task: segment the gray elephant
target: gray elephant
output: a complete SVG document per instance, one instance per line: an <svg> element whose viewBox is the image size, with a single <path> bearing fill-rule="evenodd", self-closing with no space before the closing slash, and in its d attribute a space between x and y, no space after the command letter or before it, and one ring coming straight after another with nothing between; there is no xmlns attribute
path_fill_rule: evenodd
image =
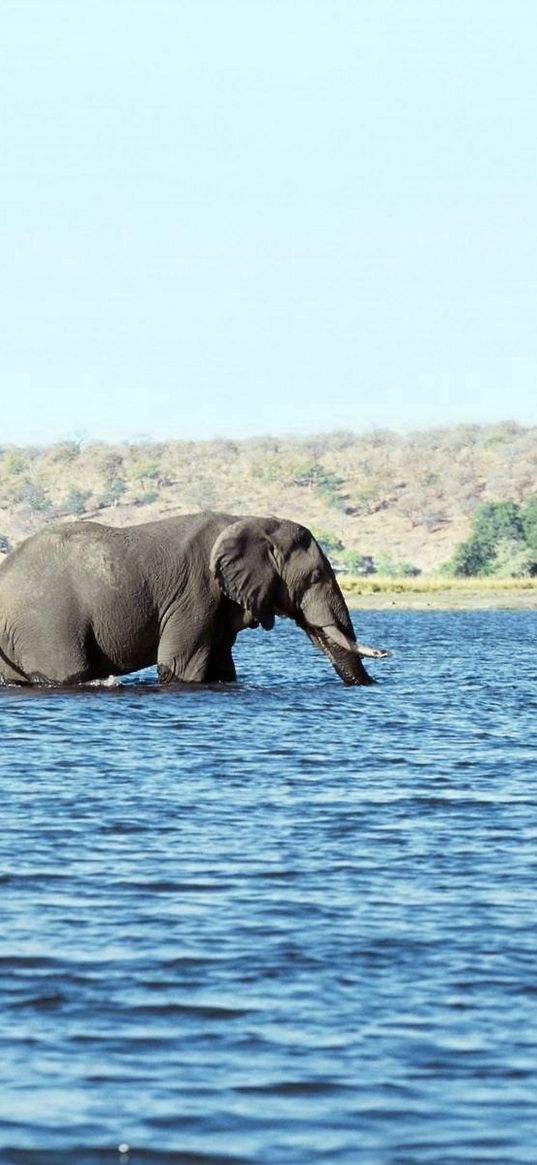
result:
<svg viewBox="0 0 537 1165"><path fill-rule="evenodd" d="M356 685L372 682L361 661L363 655L379 657L390 653L358 645L345 602L330 564L309 530L293 522L270 517L242 517L206 512L117 529L92 522L76 522L48 527L19 546L0 564L0 682L14 684L73 685L134 671L157 663L161 683L234 681L236 674L231 652L238 632L249 627L273 628L275 615L291 618L329 658L344 683Z"/></svg>

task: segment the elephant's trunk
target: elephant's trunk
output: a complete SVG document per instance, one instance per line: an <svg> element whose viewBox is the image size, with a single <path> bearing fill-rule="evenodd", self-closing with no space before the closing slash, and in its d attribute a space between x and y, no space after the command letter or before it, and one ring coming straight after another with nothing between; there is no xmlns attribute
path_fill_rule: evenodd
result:
<svg viewBox="0 0 537 1165"><path fill-rule="evenodd" d="M337 626L331 624L324 627L311 627L305 624L304 628L312 642L327 655L340 678L347 685L370 685L375 682L363 665L360 652L356 643L347 638Z"/></svg>
<svg viewBox="0 0 537 1165"><path fill-rule="evenodd" d="M366 670L362 662L362 656L377 658L390 654L381 649L371 648L356 642L356 638L349 612L342 594L334 578L331 588L315 586L307 591L303 597L299 616L296 621L306 632L313 643L327 655L340 678L346 685L369 685L375 682Z"/></svg>

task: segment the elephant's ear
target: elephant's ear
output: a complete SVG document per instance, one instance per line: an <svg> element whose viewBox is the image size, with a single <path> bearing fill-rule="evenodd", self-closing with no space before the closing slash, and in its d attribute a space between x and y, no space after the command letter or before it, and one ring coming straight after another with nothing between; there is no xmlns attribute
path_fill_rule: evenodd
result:
<svg viewBox="0 0 537 1165"><path fill-rule="evenodd" d="M210 562L210 568L223 592L231 599L252 614L267 631L274 626L275 593L279 578L276 549L270 539L271 530L277 528L277 521L272 519L243 518L233 523L224 529L213 546Z"/></svg>

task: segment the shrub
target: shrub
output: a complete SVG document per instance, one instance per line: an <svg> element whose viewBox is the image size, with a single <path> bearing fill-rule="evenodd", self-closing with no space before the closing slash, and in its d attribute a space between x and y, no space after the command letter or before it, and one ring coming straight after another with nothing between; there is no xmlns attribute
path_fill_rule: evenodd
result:
<svg viewBox="0 0 537 1165"><path fill-rule="evenodd" d="M316 464L309 464L297 467L293 475L294 481L298 486L302 486L312 488L317 481L318 467Z"/></svg>
<svg viewBox="0 0 537 1165"><path fill-rule="evenodd" d="M532 553L534 562L537 562L537 494L533 494L521 509L521 516L526 544Z"/></svg>
<svg viewBox="0 0 537 1165"><path fill-rule="evenodd" d="M24 472L27 462L24 456L16 452L11 452L6 455L4 463L8 474L16 476Z"/></svg>
<svg viewBox="0 0 537 1165"><path fill-rule="evenodd" d="M445 566L446 573L452 573L456 576L485 576L491 572L491 563L494 555L493 544L472 537L458 546L453 557Z"/></svg>
<svg viewBox="0 0 537 1165"><path fill-rule="evenodd" d="M66 500L63 508L65 513L75 516L81 515L85 510L87 502L91 496L91 491L82 489L75 486L70 486Z"/></svg>
<svg viewBox="0 0 537 1165"><path fill-rule="evenodd" d="M377 562L377 569L380 574L393 578L402 578L417 577L421 572L419 568L413 564L407 561L399 561L394 559L387 553L379 555Z"/></svg>
<svg viewBox="0 0 537 1165"><path fill-rule="evenodd" d="M123 471L124 467L123 457L119 452L112 450L105 449L100 459L101 463L101 469L106 478L110 481L116 480Z"/></svg>
<svg viewBox="0 0 537 1165"><path fill-rule="evenodd" d="M345 568L349 574L372 574L376 572L376 567L371 556L362 554L358 551L351 549L345 549L341 555L341 560Z"/></svg>
<svg viewBox="0 0 537 1165"><path fill-rule="evenodd" d="M99 505L103 507L116 505L126 490L126 484L121 478L115 478L108 482L104 492L99 499Z"/></svg>
<svg viewBox="0 0 537 1165"><path fill-rule="evenodd" d="M325 469L321 463L313 463L297 467L294 473L294 480L297 485L310 488L329 505L339 508L344 504L338 492L344 483L338 475Z"/></svg>
<svg viewBox="0 0 537 1165"><path fill-rule="evenodd" d="M520 512L520 506L513 501L505 500L505 501L482 503L475 511L472 535L484 541L489 541L493 543L501 538L507 538L524 541L524 527Z"/></svg>
<svg viewBox="0 0 537 1165"><path fill-rule="evenodd" d="M497 543L491 571L494 576L502 578L524 578L532 574L534 565L531 552L525 543L515 539L504 538Z"/></svg>
<svg viewBox="0 0 537 1165"><path fill-rule="evenodd" d="M351 499L351 504L347 508L349 513L370 513L374 511L378 496L377 490L373 488L367 488L361 490L353 495Z"/></svg>
<svg viewBox="0 0 537 1165"><path fill-rule="evenodd" d="M55 462L71 462L80 457L81 451L81 446L80 442L74 441L63 441L52 447L52 460Z"/></svg>
<svg viewBox="0 0 537 1165"><path fill-rule="evenodd" d="M482 503L475 511L470 537L458 547L450 563L445 564L444 571L460 576L474 576L499 575L503 577L523 577L537 573L537 497L532 497L524 507L510 500Z"/></svg>
<svg viewBox="0 0 537 1165"><path fill-rule="evenodd" d="M328 557L339 554L345 549L344 544L337 536L330 531L322 530L315 533L316 540L321 548Z"/></svg>
<svg viewBox="0 0 537 1165"><path fill-rule="evenodd" d="M146 490L134 498L134 504L139 505L144 505L151 504L159 498L159 494L158 490Z"/></svg>
<svg viewBox="0 0 537 1165"><path fill-rule="evenodd" d="M44 512L52 509L52 504L45 491L40 485L27 481L22 486L17 492L15 496L15 501L21 503L26 504L31 511L36 512Z"/></svg>
<svg viewBox="0 0 537 1165"><path fill-rule="evenodd" d="M191 495L196 504L202 509L209 509L215 504L216 494L215 483L209 479L203 479L191 490Z"/></svg>
<svg viewBox="0 0 537 1165"><path fill-rule="evenodd" d="M145 480L154 480L160 477L160 468L159 463L147 461L134 466L132 470L132 476L133 478L142 482Z"/></svg>

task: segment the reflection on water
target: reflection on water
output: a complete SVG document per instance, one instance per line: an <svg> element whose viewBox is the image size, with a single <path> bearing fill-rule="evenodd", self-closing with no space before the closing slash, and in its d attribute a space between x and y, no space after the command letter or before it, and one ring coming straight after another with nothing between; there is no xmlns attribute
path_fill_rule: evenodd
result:
<svg viewBox="0 0 537 1165"><path fill-rule="evenodd" d="M151 671L115 687L63 692L0 692L2 809L0 844L0 973L3 996L0 1075L0 1160L3 1165L221 1165L467 1165L476 1161L514 1165L535 1161L537 1084L535 984L535 840L536 710L532 612L366 613L356 620L362 638L392 647L394 658L369 665L380 682L374 689L346 689L298 630L286 623L271 634L245 633L238 642L239 686L158 690Z"/></svg>

